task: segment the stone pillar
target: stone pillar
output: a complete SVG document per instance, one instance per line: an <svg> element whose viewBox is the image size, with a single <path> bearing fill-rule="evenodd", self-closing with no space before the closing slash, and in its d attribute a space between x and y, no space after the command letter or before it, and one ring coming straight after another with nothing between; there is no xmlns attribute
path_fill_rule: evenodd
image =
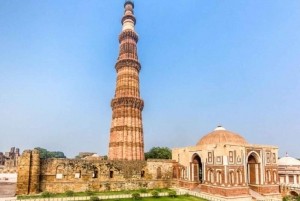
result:
<svg viewBox="0 0 300 201"><path fill-rule="evenodd" d="M30 170L31 163L30 165L31 159L31 151L29 150L24 150L22 154L19 158L18 167L18 171L16 189L16 195L25 195L29 194L29 190Z"/></svg>
<svg viewBox="0 0 300 201"><path fill-rule="evenodd" d="M192 164L192 171L191 171L192 173L191 178L192 176L192 181L194 181L194 164Z"/></svg>
<svg viewBox="0 0 300 201"><path fill-rule="evenodd" d="M29 182L30 180L29 187L29 194L35 194L39 193L40 175L40 155L38 150L34 150L31 153L31 157L30 164L31 164L30 169L30 173Z"/></svg>
<svg viewBox="0 0 300 201"><path fill-rule="evenodd" d="M259 184L259 168L258 165L260 164L255 164L255 184Z"/></svg>
<svg viewBox="0 0 300 201"><path fill-rule="evenodd" d="M206 166L204 161L202 164L202 180L205 181L206 181Z"/></svg>

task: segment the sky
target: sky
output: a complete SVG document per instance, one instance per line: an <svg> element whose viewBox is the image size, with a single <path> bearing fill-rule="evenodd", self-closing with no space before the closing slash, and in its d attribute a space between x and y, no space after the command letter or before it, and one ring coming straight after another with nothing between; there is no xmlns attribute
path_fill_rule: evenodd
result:
<svg viewBox="0 0 300 201"><path fill-rule="evenodd" d="M139 35L138 54L141 65L140 80L141 97L144 101L143 119L145 146L145 151L157 146L173 148L177 147L194 146L200 138L212 131L219 125L242 136L251 144L261 144L279 146L279 156L283 157L287 151L291 157L300 158L300 40L300 1L258 0L245 1L235 0L228 1L192 0L155 0L149 1L135 0L136 31ZM84 151L96 152L100 155L107 155L112 113L110 102L114 95L116 80L116 72L114 65L117 60L119 48L118 37L121 31L121 20L124 10L124 0L42 0L11 1L0 0L0 152L9 151L10 147L17 147L23 150L41 147L51 151L62 151L71 158Z"/></svg>

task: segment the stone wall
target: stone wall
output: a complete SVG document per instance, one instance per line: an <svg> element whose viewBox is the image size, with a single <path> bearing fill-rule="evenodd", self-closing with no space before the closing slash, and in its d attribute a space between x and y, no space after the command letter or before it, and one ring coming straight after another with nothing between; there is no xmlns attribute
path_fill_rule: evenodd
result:
<svg viewBox="0 0 300 201"><path fill-rule="evenodd" d="M249 196L249 189L247 186L241 187L235 187L227 188L215 186L207 185L201 185L201 191L206 193L216 195L220 195L226 197L243 196Z"/></svg>
<svg viewBox="0 0 300 201"><path fill-rule="evenodd" d="M112 191L138 189L142 187L144 188L151 189L156 187L167 188L176 185L176 181L172 181L172 174L174 161L170 160L130 161L102 160L65 159L39 159L39 153L35 150L33 151L25 150L20 158L18 171L19 171L17 183L17 195L30 194L35 194L42 191L48 191L54 193L62 193L67 190L71 190L75 192L82 192L86 190L101 191Z"/></svg>

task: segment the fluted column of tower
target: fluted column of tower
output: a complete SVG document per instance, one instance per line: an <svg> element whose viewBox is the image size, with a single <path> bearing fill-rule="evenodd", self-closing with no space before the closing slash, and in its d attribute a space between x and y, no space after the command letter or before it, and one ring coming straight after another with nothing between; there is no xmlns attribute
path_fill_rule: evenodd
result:
<svg viewBox="0 0 300 201"><path fill-rule="evenodd" d="M120 47L118 60L115 66L117 73L117 78L115 95L111 102L112 112L113 110L111 126L108 159L111 160L144 160L144 141L143 137L142 114L144 103L140 97L139 80L139 73L141 66L139 62L138 63L137 49L136 45L138 41L138 36L135 31L135 27L136 19L133 12L134 4L132 1L127 0L124 5L125 11L121 21L123 26L121 34L119 36Z"/></svg>

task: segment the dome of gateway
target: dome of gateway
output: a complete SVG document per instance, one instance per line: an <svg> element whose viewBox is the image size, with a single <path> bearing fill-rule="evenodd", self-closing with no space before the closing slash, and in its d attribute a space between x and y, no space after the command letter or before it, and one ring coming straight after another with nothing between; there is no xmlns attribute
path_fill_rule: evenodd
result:
<svg viewBox="0 0 300 201"><path fill-rule="evenodd" d="M284 157L283 157L278 160L278 165L287 166L300 166L300 161L292 157L289 157L288 155Z"/></svg>
<svg viewBox="0 0 300 201"><path fill-rule="evenodd" d="M196 145L197 146L212 144L232 144L243 145L247 144L247 142L244 138L237 134L226 130L226 129L221 126L218 126L214 131L206 135L200 139Z"/></svg>

